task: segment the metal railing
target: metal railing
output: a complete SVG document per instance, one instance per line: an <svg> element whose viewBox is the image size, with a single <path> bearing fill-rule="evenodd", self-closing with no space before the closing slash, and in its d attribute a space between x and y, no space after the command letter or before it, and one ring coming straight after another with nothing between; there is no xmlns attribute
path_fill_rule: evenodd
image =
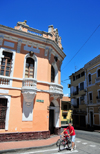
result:
<svg viewBox="0 0 100 154"><path fill-rule="evenodd" d="M100 82L100 77L97 77L95 80L96 83Z"/></svg>

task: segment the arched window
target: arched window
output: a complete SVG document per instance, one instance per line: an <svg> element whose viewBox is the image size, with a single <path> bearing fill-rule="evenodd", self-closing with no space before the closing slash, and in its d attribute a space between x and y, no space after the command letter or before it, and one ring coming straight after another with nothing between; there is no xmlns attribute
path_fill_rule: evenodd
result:
<svg viewBox="0 0 100 154"><path fill-rule="evenodd" d="M88 77L89 84L91 84L91 74L89 74Z"/></svg>
<svg viewBox="0 0 100 154"><path fill-rule="evenodd" d="M33 59L29 57L29 58L26 59L26 63L25 72L25 78L34 78L34 60Z"/></svg>
<svg viewBox="0 0 100 154"><path fill-rule="evenodd" d="M51 66L51 82L54 82L55 80L55 71L53 66Z"/></svg>
<svg viewBox="0 0 100 154"><path fill-rule="evenodd" d="M100 68L98 71L98 77L100 77Z"/></svg>

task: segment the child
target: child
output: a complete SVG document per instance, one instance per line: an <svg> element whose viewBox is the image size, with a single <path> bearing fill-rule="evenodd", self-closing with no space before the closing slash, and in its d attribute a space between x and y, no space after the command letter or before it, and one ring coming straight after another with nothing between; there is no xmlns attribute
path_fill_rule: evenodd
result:
<svg viewBox="0 0 100 154"><path fill-rule="evenodd" d="M66 142L68 140L69 136L67 131L65 127L64 129L64 133L63 131L64 137L66 138ZM66 130L66 131L65 132L65 130Z"/></svg>

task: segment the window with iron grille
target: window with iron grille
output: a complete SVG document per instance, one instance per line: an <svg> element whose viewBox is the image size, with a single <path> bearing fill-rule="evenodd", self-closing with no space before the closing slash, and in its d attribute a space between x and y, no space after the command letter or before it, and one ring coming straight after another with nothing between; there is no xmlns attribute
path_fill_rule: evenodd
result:
<svg viewBox="0 0 100 154"><path fill-rule="evenodd" d="M73 76L73 81L75 81L75 76Z"/></svg>
<svg viewBox="0 0 100 154"><path fill-rule="evenodd" d="M85 74L84 70L81 74L81 77L85 75Z"/></svg>
<svg viewBox="0 0 100 154"><path fill-rule="evenodd" d="M100 99L100 89L98 92L98 99Z"/></svg>
<svg viewBox="0 0 100 154"><path fill-rule="evenodd" d="M84 82L80 83L80 91L83 90L84 90Z"/></svg>
<svg viewBox="0 0 100 154"><path fill-rule="evenodd" d="M34 60L31 58L27 58L26 61L25 75L25 78L34 78Z"/></svg>
<svg viewBox="0 0 100 154"><path fill-rule="evenodd" d="M91 82L91 74L89 74L88 79L89 77L89 82Z"/></svg>
<svg viewBox="0 0 100 154"><path fill-rule="evenodd" d="M100 68L98 71L98 77L100 77Z"/></svg>
<svg viewBox="0 0 100 154"><path fill-rule="evenodd" d="M55 78L55 71L53 66L51 66L51 82L54 82Z"/></svg>
<svg viewBox="0 0 100 154"><path fill-rule="evenodd" d="M92 93L89 93L89 100L92 100Z"/></svg>
<svg viewBox="0 0 100 154"><path fill-rule="evenodd" d="M76 74L76 79L79 79L80 78L80 74L78 74L77 76Z"/></svg>
<svg viewBox="0 0 100 154"><path fill-rule="evenodd" d="M4 58L2 58L1 62L0 71L0 75L6 76L10 76L11 71L12 57L12 53L6 52L7 51L3 51Z"/></svg>
<svg viewBox="0 0 100 154"><path fill-rule="evenodd" d="M5 129L5 120L6 116L7 104L7 99L0 98L0 129Z"/></svg>

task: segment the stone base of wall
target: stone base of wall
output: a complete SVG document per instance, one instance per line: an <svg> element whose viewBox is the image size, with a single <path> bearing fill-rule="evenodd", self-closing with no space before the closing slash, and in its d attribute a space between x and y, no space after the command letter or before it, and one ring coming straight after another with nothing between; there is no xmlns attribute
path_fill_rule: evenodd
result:
<svg viewBox="0 0 100 154"><path fill-rule="evenodd" d="M0 133L0 142L15 141L29 140L40 139L46 139L50 137L50 131L42 131L40 132L24 132L10 133Z"/></svg>
<svg viewBox="0 0 100 154"><path fill-rule="evenodd" d="M56 135L59 135L61 132L61 127L58 127L57 129L56 127L54 131Z"/></svg>

